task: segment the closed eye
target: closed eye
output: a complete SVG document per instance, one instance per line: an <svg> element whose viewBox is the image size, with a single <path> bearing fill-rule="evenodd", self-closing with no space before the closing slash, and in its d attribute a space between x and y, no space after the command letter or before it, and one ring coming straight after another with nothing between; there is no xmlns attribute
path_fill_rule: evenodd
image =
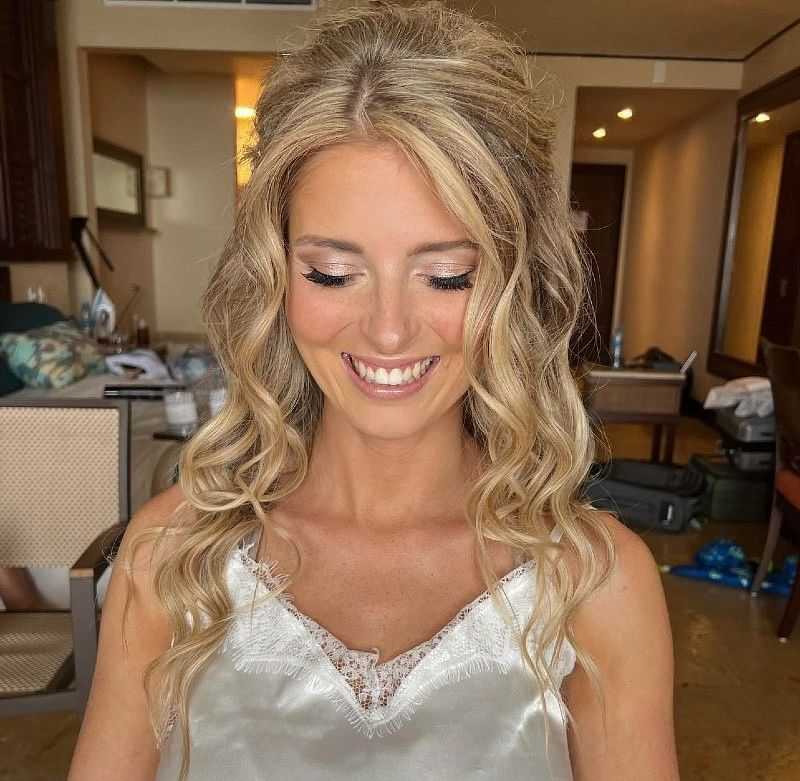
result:
<svg viewBox="0 0 800 781"><path fill-rule="evenodd" d="M473 271L469 271L455 276L427 276L428 284L436 290L460 290L472 288L473 284L469 277ZM312 267L312 271L301 275L310 281L323 286L334 287L342 287L355 276L351 274L343 275L328 275Z"/></svg>

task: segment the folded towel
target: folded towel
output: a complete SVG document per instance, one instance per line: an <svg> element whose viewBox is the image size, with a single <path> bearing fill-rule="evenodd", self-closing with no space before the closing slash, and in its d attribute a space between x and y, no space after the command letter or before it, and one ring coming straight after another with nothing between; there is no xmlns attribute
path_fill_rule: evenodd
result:
<svg viewBox="0 0 800 781"><path fill-rule="evenodd" d="M754 416L765 417L774 413L774 407L770 382L768 378L754 376L735 379L724 384L710 389L703 405L706 409L736 406L734 413L737 417L747 417Z"/></svg>
<svg viewBox="0 0 800 781"><path fill-rule="evenodd" d="M136 378L149 380L166 379L171 379L168 369L155 352L148 349L142 348L127 352L105 356L106 366L111 373L119 375L126 375L130 369L138 369L142 372Z"/></svg>

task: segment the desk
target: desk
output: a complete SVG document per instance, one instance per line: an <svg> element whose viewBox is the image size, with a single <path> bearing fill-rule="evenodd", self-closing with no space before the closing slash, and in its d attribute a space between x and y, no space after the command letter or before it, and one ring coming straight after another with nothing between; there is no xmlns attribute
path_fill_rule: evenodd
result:
<svg viewBox="0 0 800 781"><path fill-rule="evenodd" d="M676 427L680 421L681 394L686 376L679 372L658 371L645 369L616 369L598 364L588 363L583 366L582 391L587 411L597 421L603 423L653 423L653 434L651 450L651 461L670 464L673 460ZM662 439L666 428L666 444L662 455Z"/></svg>

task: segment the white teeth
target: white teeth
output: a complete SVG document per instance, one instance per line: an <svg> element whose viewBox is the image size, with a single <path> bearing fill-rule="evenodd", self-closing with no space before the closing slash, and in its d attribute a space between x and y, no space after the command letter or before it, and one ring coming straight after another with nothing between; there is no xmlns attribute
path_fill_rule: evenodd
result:
<svg viewBox="0 0 800 781"><path fill-rule="evenodd" d="M398 368L393 368L389 373L389 383L392 385L400 385L403 381L403 371Z"/></svg>
<svg viewBox="0 0 800 781"><path fill-rule="evenodd" d="M388 371L382 367L374 368L365 364L358 359L350 357L352 364L361 378L370 383L391 386L407 384L419 378L433 362L432 356L414 364L403 368L395 368Z"/></svg>

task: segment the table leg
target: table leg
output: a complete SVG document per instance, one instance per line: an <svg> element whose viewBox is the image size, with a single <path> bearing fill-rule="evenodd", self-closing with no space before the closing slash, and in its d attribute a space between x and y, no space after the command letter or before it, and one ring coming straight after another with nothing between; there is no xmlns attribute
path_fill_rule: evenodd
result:
<svg viewBox="0 0 800 781"><path fill-rule="evenodd" d="M660 462L661 447L663 427L663 424L659 423L655 423L653 426L652 442L651 449L651 462L656 463Z"/></svg>
<svg viewBox="0 0 800 781"><path fill-rule="evenodd" d="M675 441L677 425L675 424L666 424L666 438L664 458L664 463L669 464L673 463Z"/></svg>

